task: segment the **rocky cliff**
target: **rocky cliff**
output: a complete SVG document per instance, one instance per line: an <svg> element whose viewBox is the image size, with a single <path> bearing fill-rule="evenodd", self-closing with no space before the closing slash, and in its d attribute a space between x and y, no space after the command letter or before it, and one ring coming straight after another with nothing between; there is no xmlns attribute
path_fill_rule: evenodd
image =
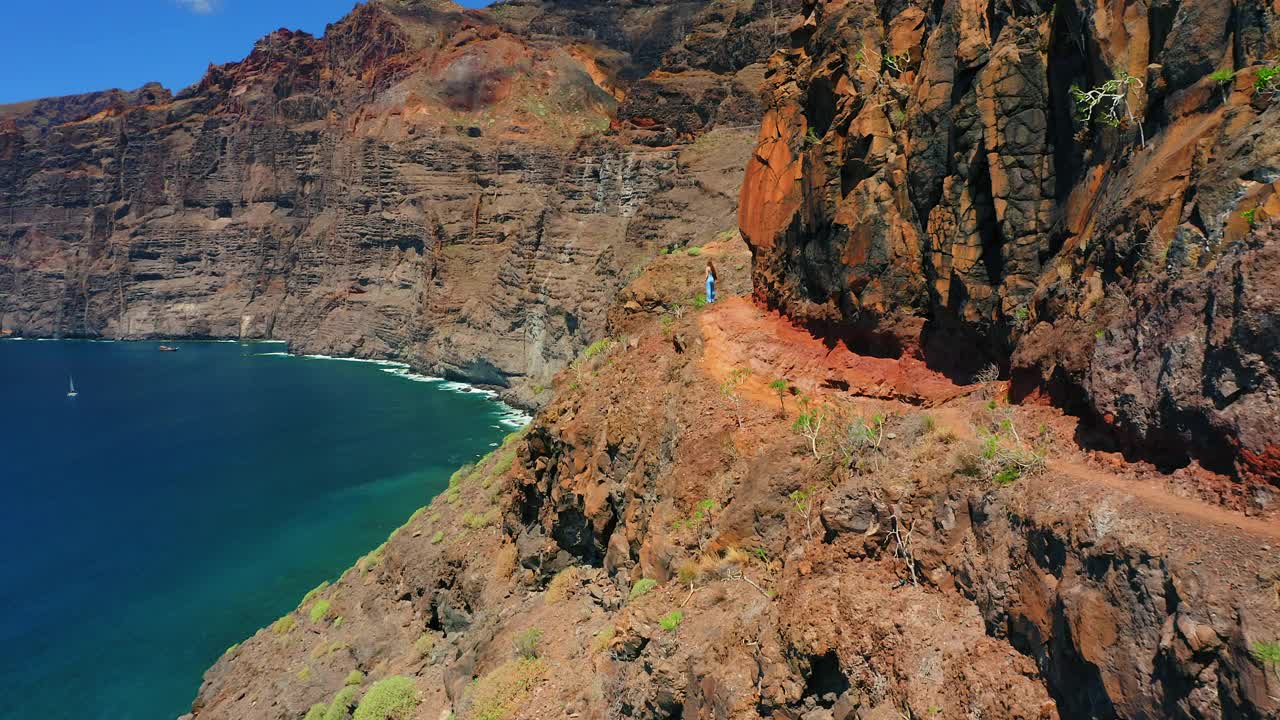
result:
<svg viewBox="0 0 1280 720"><path fill-rule="evenodd" d="M173 96L158 86L39 101L0 109L0 332L34 336L274 338L288 340L296 351L399 358L434 372L511 389L518 400L536 404L536 387L602 333L610 298L659 247L699 244L732 227L742 163L761 114L762 61L782 37L784 2L502 3L486 11L466 11L450 3L375 0L329 27L322 39L282 29L261 40L244 61L211 68L200 83ZM701 45L718 45L723 51L705 55Z"/></svg>
<svg viewBox="0 0 1280 720"><path fill-rule="evenodd" d="M282 31L174 98L157 87L32 103L8 110L0 141L9 244L0 269L4 329L29 334L283 336L296 348L395 357L522 391L544 409L360 562L215 662L191 707L194 720L457 720L664 718L828 720L927 718L1280 718L1280 541L1275 494L1277 196L1274 6L1214 4L911 2L506 2L485 12L386 0L362 6L319 39ZM706 259L719 267L722 301L706 306L697 298Z"/></svg>
<svg viewBox="0 0 1280 720"><path fill-rule="evenodd" d="M1280 414L1275 231L1280 153L1275 75L1280 36L1277 5L1258 2L1045 2L1025 4L958 0L924 2L808 2L786 48L769 65L770 109L742 191L741 226L755 253L756 297L825 335L868 354L916 356L961 381L973 379L989 364L1013 378L1019 399L1046 399L1092 421L1083 440L1173 469L1191 462L1263 487L1280 479L1273 420Z"/></svg>
<svg viewBox="0 0 1280 720"><path fill-rule="evenodd" d="M1077 421L1049 407L1006 404L1007 382L957 385L916 358L876 358L829 346L800 327L747 301L748 254L738 240L723 240L694 256L661 257L622 292L609 316L616 341L596 347L557 377L552 400L531 425L477 465L461 469L447 491L335 582L305 597L298 609L231 650L210 669L192 709L195 720L368 718L498 720L517 718L757 718L831 720L925 718L1280 718L1280 562L1277 524L1180 496L1176 484L1156 471L1088 455L1071 442ZM701 273L704 255L721 267L727 291L744 293L700 309L681 299Z"/></svg>

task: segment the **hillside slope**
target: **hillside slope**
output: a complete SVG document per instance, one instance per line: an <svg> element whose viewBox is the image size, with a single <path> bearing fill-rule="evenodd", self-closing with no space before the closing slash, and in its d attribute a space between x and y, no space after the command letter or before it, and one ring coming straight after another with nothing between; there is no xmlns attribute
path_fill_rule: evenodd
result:
<svg viewBox="0 0 1280 720"><path fill-rule="evenodd" d="M1280 640L1280 530L1276 525L1174 495L1158 472L1116 475L1070 443L1075 420L1047 408L1007 405L1004 383L958 386L918 361L834 353L802 329L738 296L698 310L654 288L697 285L702 257L664 256L624 291L613 313L616 341L559 374L552 401L529 427L476 467L460 470L453 487L334 584L305 599L296 612L231 650L210 671L193 708L196 720L345 717L357 704L369 711L399 682L406 718L804 718L1280 718L1280 675L1257 654ZM727 240L709 250L736 292L746 292L747 253ZM1042 452L1043 465L1011 478L987 474L986 447L994 441L997 459ZM814 445L792 426L801 412L821 412L825 420Z"/></svg>

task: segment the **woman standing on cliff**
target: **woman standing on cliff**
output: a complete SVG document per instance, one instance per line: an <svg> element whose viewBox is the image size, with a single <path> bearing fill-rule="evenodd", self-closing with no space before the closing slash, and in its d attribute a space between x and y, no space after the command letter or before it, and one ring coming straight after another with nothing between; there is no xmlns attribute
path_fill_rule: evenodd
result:
<svg viewBox="0 0 1280 720"><path fill-rule="evenodd" d="M708 258L706 268L707 275L706 278L706 302L711 303L715 302L715 286L717 278L716 270L713 262Z"/></svg>

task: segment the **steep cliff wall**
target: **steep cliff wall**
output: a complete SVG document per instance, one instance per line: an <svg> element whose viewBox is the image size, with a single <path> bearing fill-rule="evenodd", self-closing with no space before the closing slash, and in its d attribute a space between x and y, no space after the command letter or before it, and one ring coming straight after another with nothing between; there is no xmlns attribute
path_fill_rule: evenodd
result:
<svg viewBox="0 0 1280 720"><path fill-rule="evenodd" d="M282 30L263 38L244 61L211 68L201 83L172 97L160 87L38 101L0 110L0 332L48 336L276 338L299 351L401 358L437 372L513 389L518 400L537 402L533 389L603 332L609 298L658 247L702 243L733 225L738 183L759 115L760 62L771 46L786 3L604 3L589 12L569 3L505 4L483 13L444 3L378 1L359 6L319 38ZM692 81L664 58L706 14L753 44ZM654 74L648 85L667 89L637 128L638 111L624 113L628 89ZM617 32L584 34L605 13Z"/></svg>
<svg viewBox="0 0 1280 720"><path fill-rule="evenodd" d="M990 363L1014 377L1017 398L1045 397L1093 421L1107 441L1171 469L1195 459L1208 468L1258 482L1280 480L1273 420L1280 412L1275 232L1280 112L1270 79L1280 38L1276 6L1254 0L1098 3L1062 1L1024 4L958 0L930 3L809 1L784 50L770 64L771 106L741 194L740 224L755 254L756 298L863 352L888 356L911 354L962 381L974 378Z"/></svg>

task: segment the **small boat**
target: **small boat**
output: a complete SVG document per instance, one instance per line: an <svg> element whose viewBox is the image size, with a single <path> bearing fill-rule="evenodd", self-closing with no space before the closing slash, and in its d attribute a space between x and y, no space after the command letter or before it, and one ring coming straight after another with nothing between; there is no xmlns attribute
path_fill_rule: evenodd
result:
<svg viewBox="0 0 1280 720"><path fill-rule="evenodd" d="M78 394L75 388L73 379L69 376L69 390L66 397L72 398L77 397Z"/></svg>
<svg viewBox="0 0 1280 720"><path fill-rule="evenodd" d="M158 349L162 352L176 352L180 348L166 345L160 345Z"/></svg>

